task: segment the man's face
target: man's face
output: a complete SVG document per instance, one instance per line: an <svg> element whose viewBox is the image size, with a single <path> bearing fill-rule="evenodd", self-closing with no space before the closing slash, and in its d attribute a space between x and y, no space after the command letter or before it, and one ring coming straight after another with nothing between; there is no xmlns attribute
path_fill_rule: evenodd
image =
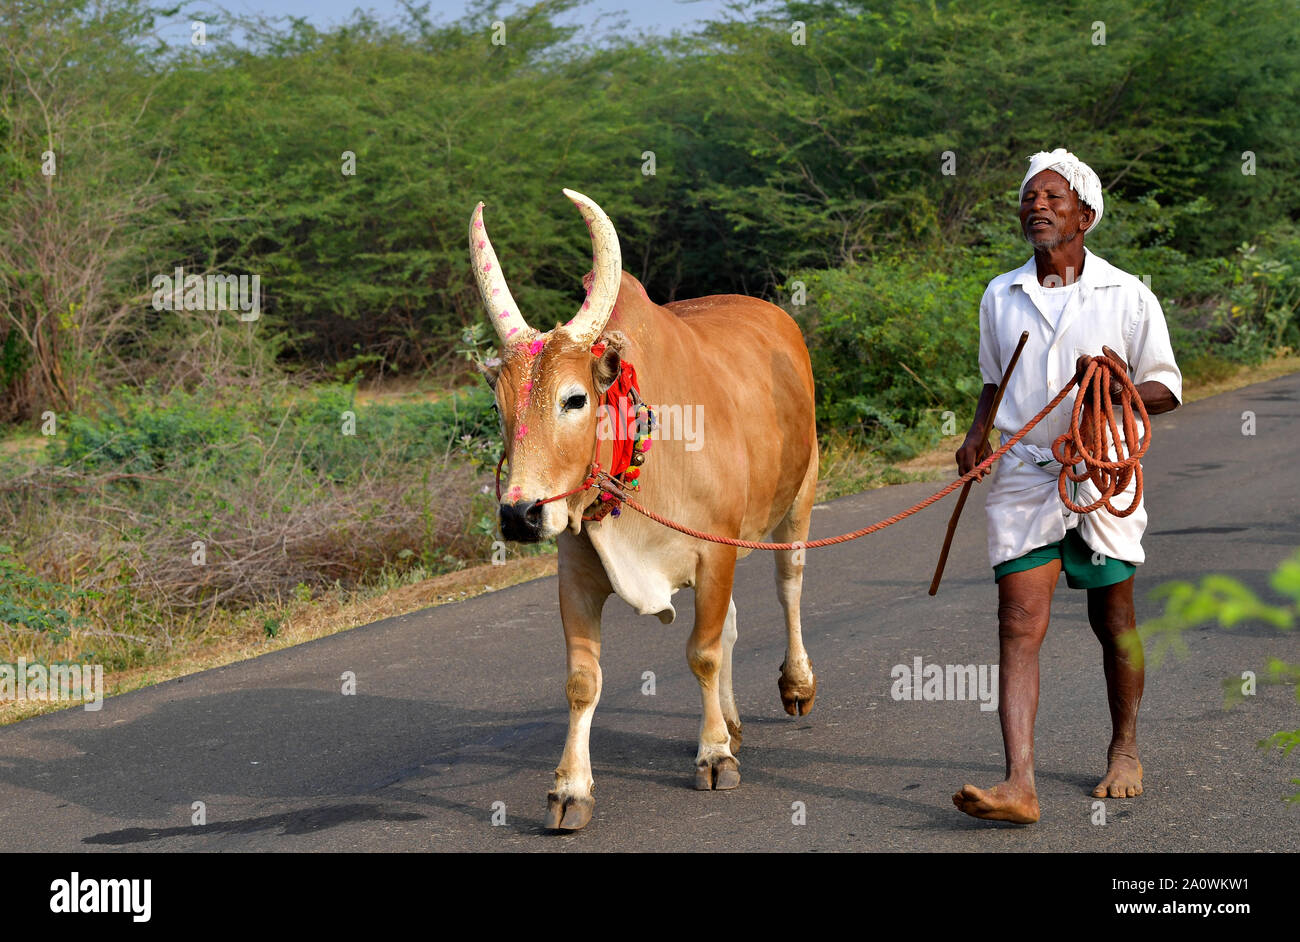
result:
<svg viewBox="0 0 1300 942"><path fill-rule="evenodd" d="M1022 232L1034 249L1050 250L1076 239L1091 226L1096 214L1078 199L1077 194L1060 174L1052 170L1044 170L1032 178L1025 187L1019 209Z"/></svg>

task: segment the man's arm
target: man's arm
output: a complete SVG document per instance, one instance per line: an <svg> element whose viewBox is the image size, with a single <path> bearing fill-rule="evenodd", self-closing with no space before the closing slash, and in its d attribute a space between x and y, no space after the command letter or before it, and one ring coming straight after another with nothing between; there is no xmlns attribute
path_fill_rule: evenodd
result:
<svg viewBox="0 0 1300 942"><path fill-rule="evenodd" d="M1179 407L1179 401L1169 389L1162 383L1158 381L1149 381L1137 384L1136 388L1148 414L1153 415L1170 412Z"/></svg>
<svg viewBox="0 0 1300 942"><path fill-rule="evenodd" d="M1151 380L1137 384L1135 387L1148 414L1153 415L1170 412L1177 408L1180 403L1171 390L1160 381ZM1127 368L1121 357L1107 347L1103 347L1103 352L1112 364L1112 370L1127 374ZM1090 358L1081 355L1076 362L1076 380L1082 380ZM1121 397L1122 387L1118 380L1112 377L1110 392L1111 401L1117 403Z"/></svg>
<svg viewBox="0 0 1300 942"><path fill-rule="evenodd" d="M986 383L983 387L970 428L962 445L956 453L956 458L959 474L964 475L986 458L992 452L986 440L981 437L995 398L998 386ZM985 471L975 479L980 480L989 472Z"/></svg>

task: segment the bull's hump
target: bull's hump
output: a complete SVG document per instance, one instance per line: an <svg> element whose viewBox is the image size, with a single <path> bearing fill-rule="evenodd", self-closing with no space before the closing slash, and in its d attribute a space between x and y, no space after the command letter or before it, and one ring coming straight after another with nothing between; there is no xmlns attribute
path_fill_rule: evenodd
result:
<svg viewBox="0 0 1300 942"><path fill-rule="evenodd" d="M720 294L671 302L663 306L679 317L686 318L735 310L736 308L762 309L766 310L772 307L770 303L754 297L731 294Z"/></svg>

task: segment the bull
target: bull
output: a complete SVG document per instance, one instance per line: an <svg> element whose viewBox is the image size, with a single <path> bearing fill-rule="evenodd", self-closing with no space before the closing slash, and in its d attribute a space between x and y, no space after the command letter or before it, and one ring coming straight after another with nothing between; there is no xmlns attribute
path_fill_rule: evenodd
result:
<svg viewBox="0 0 1300 942"><path fill-rule="evenodd" d="M686 646L687 660L701 691L703 711L694 766L697 790L737 788L742 726L732 687L732 650L738 636L733 584L736 561L749 550L692 538L631 512L586 520L599 495L589 488L552 500L583 485L596 455L601 399L629 361L649 402L678 404L704 417L699 440L690 444L660 436L643 459L639 501L670 518L716 535L756 541L770 532L778 542L806 541L817 483L818 460L812 368L800 330L785 311L763 300L735 295L718 295L660 305L652 302L637 279L622 270L618 237L608 217L593 200L566 188L590 230L594 258L585 300L573 318L545 333L529 326L511 295L483 223L483 203L472 214L469 233L472 263L486 312L499 337L500 358L480 367L495 396L508 470L499 506L500 529L507 540L529 543L557 538L559 603L567 656L568 733L547 801L546 828L568 832L586 826L595 808L588 734L601 693L601 612L611 593L667 625L676 618L671 596L684 586L695 589L695 621ZM802 639L800 615L804 553L798 549L776 552L776 584L788 641L777 685L786 713L804 716L815 703L816 679Z"/></svg>

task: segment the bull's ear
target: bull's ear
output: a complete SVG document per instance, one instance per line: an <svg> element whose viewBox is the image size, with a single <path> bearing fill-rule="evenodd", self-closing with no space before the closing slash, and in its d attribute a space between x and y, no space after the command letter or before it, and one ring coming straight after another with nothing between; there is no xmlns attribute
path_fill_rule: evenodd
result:
<svg viewBox="0 0 1300 942"><path fill-rule="evenodd" d="M604 350L595 360L593 368L594 377L598 393L603 394L615 382L619 375L621 367L621 353L626 343L626 337L620 332L615 331L603 336Z"/></svg>
<svg viewBox="0 0 1300 942"><path fill-rule="evenodd" d="M488 383L491 389L495 391L500 372L501 362L500 358L492 358L485 361L475 361L476 366Z"/></svg>

